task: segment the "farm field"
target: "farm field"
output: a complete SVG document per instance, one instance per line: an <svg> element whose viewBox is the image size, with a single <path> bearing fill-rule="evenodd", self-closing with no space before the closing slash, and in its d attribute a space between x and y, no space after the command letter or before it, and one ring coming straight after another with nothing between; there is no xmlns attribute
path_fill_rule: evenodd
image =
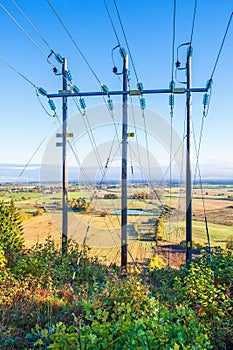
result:
<svg viewBox="0 0 233 350"><path fill-rule="evenodd" d="M97 255L102 261L120 263L120 216L111 214L112 210L120 209L120 186L115 186L98 189L98 199L92 197L95 190L88 191L84 187L78 188L74 186L69 189L69 201L85 198L93 205L95 212L79 213L69 209L68 236L81 245L85 243L91 247L91 255ZM144 210L155 213L159 213L159 205L163 203L177 209L172 213L171 221L167 222L167 241L159 241L159 248L154 242L147 239L138 240L138 232L149 232L153 227L155 220L154 216L140 216L128 215L128 240L129 262L144 261L152 257L156 248L164 256L165 247L175 246L171 254L167 251L163 260L172 260L169 256L174 255L174 265L183 260L184 252L176 249L180 242L185 239L185 203L184 190L177 187L167 188L159 188L158 192L161 197L161 203L151 195L147 200L139 200L131 198L134 192L142 192L146 189L139 186L129 187L128 209L135 209ZM47 237L51 236L56 242L60 242L61 232L61 192L59 188L53 186L34 193L26 189L16 192L0 192L0 198L7 204L13 198L18 209L27 215L23 223L25 244L29 247L37 243L44 243ZM212 186L208 185L203 189L205 207L208 223L210 237L212 246L220 246L224 248L229 238L233 236L233 207L232 199L233 187L227 186ZM200 189L193 189L193 241L205 245L207 242L203 211L203 203ZM105 194L113 193L118 197L114 199L104 199Z"/></svg>
<svg viewBox="0 0 233 350"><path fill-rule="evenodd" d="M92 254L108 262L113 260L119 263L121 238L120 225L120 215L111 215L112 210L120 209L121 202L119 185L103 186L97 190L93 187L77 186L71 185L69 189L69 201L75 201L79 198L84 198L91 203L96 213L79 213L69 210L69 219L68 228L69 236L81 245L84 243L91 247ZM58 243L61 239L61 207L62 199L60 186L48 185L41 188L34 186L13 189L17 192L6 189L0 193L0 197L5 203L9 203L13 198L18 209L27 215L23 223L25 243L29 247L37 243L43 243L49 235ZM193 192L193 241L205 245L207 241L204 219L202 193L204 198L204 202L211 242L211 245L225 247L227 241L233 234L233 187L207 184L202 190L195 188ZM185 192L183 188L175 187L169 188L159 187L156 194L152 194L148 188L141 185L129 186L128 209L144 210L158 213L161 202L175 209L167 226L167 241L159 241L159 247L177 245L185 238ZM138 231L145 232L153 228L155 216L128 215L128 239L129 261L143 261L153 256L155 249L160 250L164 248L155 247L155 242L138 241ZM150 194L146 200L133 199L133 193L141 193L145 192ZM183 259L184 253L176 250L173 255L179 255L179 259ZM116 195L116 199L104 199L110 193ZM161 196L158 202L157 195Z"/></svg>

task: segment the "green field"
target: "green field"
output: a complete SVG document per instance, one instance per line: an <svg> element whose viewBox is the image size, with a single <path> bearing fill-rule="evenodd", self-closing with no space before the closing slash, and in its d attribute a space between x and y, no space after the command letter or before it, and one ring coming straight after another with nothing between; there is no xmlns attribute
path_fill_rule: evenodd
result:
<svg viewBox="0 0 233 350"><path fill-rule="evenodd" d="M221 246L225 247L226 242L232 235L233 237L233 226L229 226L216 224L208 224L209 233L211 242L212 245L217 246ZM205 223L196 221L193 221L193 240L203 242L207 242L206 233Z"/></svg>

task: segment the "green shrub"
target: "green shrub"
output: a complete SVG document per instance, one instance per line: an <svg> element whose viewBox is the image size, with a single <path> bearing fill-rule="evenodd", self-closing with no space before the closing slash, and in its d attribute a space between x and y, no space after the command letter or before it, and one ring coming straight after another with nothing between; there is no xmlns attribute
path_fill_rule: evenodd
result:
<svg viewBox="0 0 233 350"><path fill-rule="evenodd" d="M9 266L13 264L16 254L23 250L24 246L23 231L19 214L16 208L13 200L12 199L10 205L5 205L2 201L0 204L0 238L1 246L4 251L5 256L7 260L7 263Z"/></svg>
<svg viewBox="0 0 233 350"><path fill-rule="evenodd" d="M233 255L229 252L225 252L220 248L216 248L212 250L212 263L208 251L203 252L203 256L193 261L188 270L183 269L183 273L175 278L176 281L174 287L178 300L190 306L196 313L201 322L205 327L215 349L229 349L233 347L233 323L232 304L233 306L232 295L233 271Z"/></svg>
<svg viewBox="0 0 233 350"><path fill-rule="evenodd" d="M233 349L233 317L232 313L233 299L233 253L217 248L212 250L212 262L207 250L201 252L200 257L191 263L189 269L185 265L179 270L170 267L161 269L156 268L151 271L148 267L141 276L119 276L118 269L109 268L102 264L95 258L89 258L88 248L69 242L67 255L62 255L60 247L49 237L44 245L37 245L31 249L18 252L13 265L0 271L0 348L4 350L33 349L139 349L192 350L201 349Z"/></svg>
<svg viewBox="0 0 233 350"><path fill-rule="evenodd" d="M49 349L141 349L210 349L210 342L204 328L200 323L193 310L183 306L176 306L172 312L167 307L162 305L154 298L150 294L147 288L137 279L134 278L129 280L117 280L107 283L101 294L100 299L84 302L84 315L75 316L73 325L69 326L60 323L56 325L54 333L49 336L51 342L48 346ZM35 345L43 345L48 342L48 337L43 340L41 336ZM41 330L41 334L43 333L48 335L48 331Z"/></svg>

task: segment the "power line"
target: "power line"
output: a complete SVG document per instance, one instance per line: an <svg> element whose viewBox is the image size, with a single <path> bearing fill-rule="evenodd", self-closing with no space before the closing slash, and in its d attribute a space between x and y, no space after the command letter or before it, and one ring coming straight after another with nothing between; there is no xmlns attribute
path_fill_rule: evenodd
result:
<svg viewBox="0 0 233 350"><path fill-rule="evenodd" d="M90 141L100 170L102 174L102 178L100 183L102 183L103 180L106 175L107 171L107 167L103 168L100 155L92 129L86 110L83 114L77 102L77 98L74 98L73 96L73 100L81 115L82 115L83 121L85 125L88 135ZM111 148L109 154L108 158L109 160L113 149L113 147L114 141L117 134L117 129L116 132L116 133L113 139ZM116 129L115 120L114 123L115 129ZM90 182L86 174L85 174L89 182ZM120 224L119 218L118 216L117 218ZM120 146L120 141L119 143L119 148ZM81 162L79 166L81 167ZM75 152L72 149L73 153ZM104 210L106 211L105 207Z"/></svg>
<svg viewBox="0 0 233 350"><path fill-rule="evenodd" d="M172 79L171 79L173 82L174 78L174 68L175 52L175 44L176 28L176 0L174 0L173 17L173 30L172 47L172 60L171 75Z"/></svg>
<svg viewBox="0 0 233 350"><path fill-rule="evenodd" d="M194 134L194 142L196 154L196 159L197 157L196 164L196 170L198 169L199 178L201 191L202 204L203 208L203 212L204 216L205 224L207 239L207 244L210 257L210 261L212 272L212 277L213 281L215 277L214 274L213 263L212 254L210 237L208 223L206 211L206 209L204 197L203 184L202 180L200 167L199 160L200 147L201 143L204 125L205 114L203 110L203 114L201 128L199 142L198 150L195 136L195 131ZM196 180L197 179L194 179L194 183ZM193 130L194 131L194 127Z"/></svg>
<svg viewBox="0 0 233 350"><path fill-rule="evenodd" d="M23 16L26 20L32 27L35 30L42 40L47 46L51 51L53 51L51 47L44 37L42 35L38 29L27 16L25 13L20 7L14 0L10 0Z"/></svg>
<svg viewBox="0 0 233 350"><path fill-rule="evenodd" d="M47 59L47 61L49 61L47 56L34 41L29 35L15 19L5 8L5 11L8 15L18 27L30 40L39 50ZM28 22L39 35L41 38L51 50L51 53L55 53L50 46L47 41L43 38L41 34L38 30L29 19L22 10L18 7L16 3L14 3L15 5L23 15L26 19ZM79 50L89 67L92 71L100 84L102 85L100 81L91 68L84 56ZM36 88L38 98L40 103L45 111L49 116L51 116L47 111L40 100L39 97L37 89ZM90 138L95 145L95 141L93 136L92 131L91 131L92 137L93 138ZM61 21L61 19L59 16L59 20ZM91 129L89 126L89 130L92 130ZM72 150L72 146L70 144L71 148ZM94 146L94 152L95 150L96 146L95 148ZM75 44L74 40L72 40ZM76 44L76 48L78 48ZM54 7L53 10L55 10ZM70 35L69 35L70 37L72 36ZM29 163L31 161L30 159Z"/></svg>
<svg viewBox="0 0 233 350"><path fill-rule="evenodd" d="M57 55L55 52L46 40L42 35L37 28L32 22L26 15L23 11L17 4L14 0L11 0L13 4L14 4L24 17L27 21L37 33L44 42L47 45L51 52L49 56L46 55L43 51L30 36L22 27L10 13L3 7L4 10L17 26L30 40L42 54L46 57L47 61L48 62L55 68L57 72L59 72L58 68L49 60L49 57L54 53L56 57ZM49 116L51 116L43 105L39 97L38 93L37 92L37 96L40 103L42 107ZM64 28L65 27L60 17L59 17L51 3L49 1L49 3L51 7L62 23ZM93 70L92 69L85 58L83 54L80 52L91 70ZM97 79L101 85L102 86L101 82L100 81L96 75ZM76 44L73 38L72 37L74 44ZM68 80L65 76L64 79ZM71 37L70 32L69 35ZM80 48L79 51L81 51Z"/></svg>
<svg viewBox="0 0 233 350"><path fill-rule="evenodd" d="M142 168L141 155L139 145L138 137L138 133L136 125L135 115L133 102L132 97L131 95L130 98L131 108L132 110L133 124L135 132L136 144L137 146L138 158L140 169ZM130 82L128 82L129 86L129 89L131 89ZM141 173L141 179L143 178L142 174L142 170Z"/></svg>
<svg viewBox="0 0 233 350"><path fill-rule="evenodd" d="M14 0L11 0L11 1L17 8L27 21L33 28L44 42L48 47L51 51L51 53L55 53L54 51L46 40L42 35L37 28L26 15L23 11L17 4ZM96 148L97 149L93 134L91 128L89 127L90 132L92 137L90 137L91 143L95 145L95 148L93 145L94 153ZM50 113L48 113L46 109L42 103L37 92L37 96L40 103L42 107L49 116L51 116ZM75 103L81 115L83 116L83 114L80 109L76 100ZM100 161L100 157L98 153L96 156L98 160L99 163ZM89 123L88 118L87 121L89 126L90 126ZM50 6L52 6L52 5L49 1ZM55 11L54 7L52 7L54 11ZM61 21L61 19L59 16L59 20ZM106 99L105 101L106 105L107 105ZM66 77L65 78L67 81ZM57 13L56 14L57 16ZM64 28L64 25L63 26ZM103 97L104 99L104 96ZM87 118L87 115L86 116ZM87 129L88 131L88 128Z"/></svg>
<svg viewBox="0 0 233 350"><path fill-rule="evenodd" d="M98 163L100 169L102 173L104 172L103 167L101 163L101 159L100 156L96 142L92 129L90 123L87 113L82 113L78 105L78 103L76 99L73 99L82 116L84 122L89 138L90 141Z"/></svg>
<svg viewBox="0 0 233 350"><path fill-rule="evenodd" d="M112 157L113 146L114 148L114 142L115 138L113 138L113 141L107 158L105 167L103 176L102 177L100 181L99 180L99 184L103 184L104 179L107 173L107 172L115 158L115 157L117 154L120 148L120 144L118 144L118 146L113 155Z"/></svg>
<svg viewBox="0 0 233 350"><path fill-rule="evenodd" d="M54 51L49 44L42 35L37 28L32 22L26 15L23 11L17 4L14 0L11 0L11 1L16 7L24 17L27 21L33 28L44 42L53 53ZM87 119L87 121L91 135L90 140L92 144L94 151L94 153L97 148L93 133L89 123L88 118ZM40 100L39 97L38 93L37 92L37 96L42 107L49 116L51 116L47 111ZM74 101L81 115L83 116L83 114L81 110L78 105L77 101L74 98ZM100 157L98 153L96 156L98 160L99 163L100 161ZM87 115L85 116L87 117ZM106 101L105 102L106 104ZM88 128L87 129L88 131ZM89 132L88 133L89 135Z"/></svg>
<svg viewBox="0 0 233 350"><path fill-rule="evenodd" d="M42 140L33 153L24 167L18 176L16 180L17 181L23 174L31 162L34 157L41 147L53 128L57 121L56 119L55 121L52 125L52 126L46 134Z"/></svg>
<svg viewBox="0 0 233 350"><path fill-rule="evenodd" d="M121 45L118 34L117 33L114 23L112 18L108 7L107 4L106 0L104 0L105 7L109 17L111 24L113 30L117 40L119 46L121 47Z"/></svg>
<svg viewBox="0 0 233 350"><path fill-rule="evenodd" d="M69 37L89 68L94 76L101 86L102 87L103 85L92 67L91 66L83 53L80 48L77 44L70 32L65 25L62 19L58 14L51 2L52 1L48 0L47 1L50 7L61 24L63 28L68 35ZM89 139L90 139L94 152L96 155L97 160L99 164L100 169L103 169L102 168L100 164L101 162L100 157L92 131L93 130L89 127L90 133L90 135L88 131ZM111 116L114 122L115 130L116 128L114 118L109 109L106 101L103 94L103 98L107 107L108 111L110 112L110 116ZM77 101L73 100L78 108L79 111L84 118L83 114L78 106ZM88 118L87 117L87 121L88 125L90 126ZM118 137L117 130L116 131L116 133ZM102 171L104 175L104 171L102 170ZM93 147L94 144L95 147Z"/></svg>
<svg viewBox="0 0 233 350"><path fill-rule="evenodd" d="M70 32L65 25L62 19L58 14L55 8L52 4L50 0L47 0L48 3L50 7L61 24L63 28L73 43L76 48L87 65L96 79L102 88L103 86L103 85L97 75L94 70L89 63L87 59L81 50L77 43L73 37ZM109 109L107 102L103 94L103 98L107 108L114 122L114 124L116 131L116 133L117 137L118 135L115 123L113 116L113 114ZM77 103L75 101L75 103L77 107ZM80 110L79 108L80 113L82 114ZM119 42L119 39L118 40Z"/></svg>
<svg viewBox="0 0 233 350"><path fill-rule="evenodd" d="M45 112L48 116L52 117L53 116L49 113L40 99L38 92L38 87L28 78L13 66L6 60L2 57L0 55L0 60L5 64L11 69L15 72L26 81L35 88L36 95L41 106Z"/></svg>
<svg viewBox="0 0 233 350"><path fill-rule="evenodd" d="M132 55L130 49L127 38L124 28L123 23L121 19L120 13L117 5L116 0L114 0L114 4L117 12L118 17L121 27L125 40L128 51L132 64L133 68L137 81L138 83L139 81L136 69Z"/></svg>
<svg viewBox="0 0 233 350"><path fill-rule="evenodd" d="M180 168L180 178L179 189L178 202L177 217L176 236L176 240L178 237L179 229L179 223L181 212L181 196L183 179L184 163L184 151L185 149L184 142L187 135L186 134L186 112L185 115L183 125L183 131L182 146L182 150ZM181 236L181 234L179 234L180 238Z"/></svg>
<svg viewBox="0 0 233 350"><path fill-rule="evenodd" d="M208 105L204 104L202 116L202 118L200 130L199 140L198 147L197 146L195 136L195 131L194 133L194 137L196 153L197 160L194 174L194 182L195 184L197 169L199 161L199 158L201 146L203 134L205 118L207 117L209 110L210 103L210 99L212 91L212 89L211 87L210 94L208 100ZM193 129L194 131L194 126ZM205 95L204 96L205 98Z"/></svg>
<svg viewBox="0 0 233 350"><path fill-rule="evenodd" d="M83 53L80 48L77 44L70 32L65 25L62 19L59 15L55 9L55 8L52 4L50 0L47 0L48 3L53 12L61 24L63 28L71 40L78 51L85 62L96 79L101 86L102 84L100 80L94 70L91 66L87 59Z"/></svg>
<svg viewBox="0 0 233 350"><path fill-rule="evenodd" d="M41 54L47 58L47 55L46 54L38 45L24 29L18 22L2 4L0 4L0 6L3 10L8 16L16 25L26 36L32 43L40 52Z"/></svg>
<svg viewBox="0 0 233 350"><path fill-rule="evenodd" d="M15 72L20 76L26 81L30 84L36 89L37 89L37 86L28 78L14 67L5 59L1 56L0 55L0 60L4 63Z"/></svg>
<svg viewBox="0 0 233 350"><path fill-rule="evenodd" d="M192 27L190 39L190 45L191 47L193 37L195 22L196 16L197 4L197 0L195 0L193 14Z"/></svg>
<svg viewBox="0 0 233 350"><path fill-rule="evenodd" d="M19 23L9 11L1 4L0 5L0 6L8 16L16 25L22 32L31 42L44 57L46 58L47 62L55 68L57 72L59 72L58 68L55 66L49 58L52 53L56 53L53 50L51 50L51 54L48 56L40 47L32 38L26 31ZM34 26L32 23L31 25L34 27ZM54 55L58 56L56 54ZM49 47L50 49L50 46Z"/></svg>
<svg viewBox="0 0 233 350"><path fill-rule="evenodd" d="M126 44L129 54L132 64L133 68L137 81L138 83L139 81L136 69L132 55L130 49L127 38L124 28L123 23L121 19L120 13L117 5L116 0L114 0L114 4L117 12L118 17L121 27L125 40ZM145 136L146 142L147 156L148 166L150 162L149 157L148 139L146 129L146 123L144 111L142 111L142 115L144 122ZM161 202L161 200L155 188L153 187L151 178L150 167L150 166L147 167L149 168L149 176L150 180L149 180L152 186L153 190L157 197L160 202ZM111 21L112 23L112 20ZM115 30L114 31L115 33ZM118 36L117 37L118 39Z"/></svg>
<svg viewBox="0 0 233 350"><path fill-rule="evenodd" d="M214 79L213 78L213 76L215 72L219 59L224 45L228 31L232 20L233 14L233 12L232 12L229 19L225 32L224 36L223 37L222 42L220 47L219 52L216 59L213 70L211 76L210 80Z"/></svg>

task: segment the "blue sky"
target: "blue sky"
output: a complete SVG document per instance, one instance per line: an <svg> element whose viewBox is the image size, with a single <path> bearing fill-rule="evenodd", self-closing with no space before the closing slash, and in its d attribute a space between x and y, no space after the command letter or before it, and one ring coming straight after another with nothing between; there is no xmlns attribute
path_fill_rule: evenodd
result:
<svg viewBox="0 0 233 350"><path fill-rule="evenodd" d="M167 88L171 79L172 27L174 1L170 0L159 1L149 0L143 2L138 0L117 0L118 5L138 75L145 89L156 88ZM54 120L45 114L38 101L33 87L0 61L1 131L0 145L1 149L0 163L26 163L47 132L53 126ZM232 131L233 127L232 109L233 87L233 23L232 23L214 76L213 89L209 114L205 122L200 158L202 170L205 176L233 177L233 157L232 153L233 143ZM111 90L120 89L120 82L112 72L111 50L117 43L102 0L77 1L73 0L50 0L56 9L99 78ZM193 38L193 87L204 87L211 74L230 15L233 9L231 0L203 0L198 2ZM49 92L57 92L61 87L61 79L53 74L51 66L41 54L0 8L1 44L0 55L27 77L37 86L41 86ZM100 91L98 83L52 12L46 0L35 1L17 0L18 4L54 50L68 59L68 66L72 73L74 83L83 91ZM194 1L177 0L176 35L175 47L190 40ZM21 15L10 0L2 0L1 3L25 29L37 44L46 54L50 53L49 49ZM168 96L147 96L147 106L161 115L169 122ZM178 134L182 135L185 112L185 96L176 97L173 124ZM193 120L195 133L198 138L202 114L202 94L196 94L193 98ZM126 47L112 0L107 0L118 33L123 46ZM103 103L102 99L88 98L86 101L88 108ZM44 152L43 146L31 163L40 163ZM77 112L75 105L69 101L69 118ZM136 86L136 81L131 64L132 87ZM61 114L61 101L56 100L58 114ZM185 52L181 53L181 62L185 65ZM120 66L121 60L116 56L116 61ZM54 65L59 66L57 61L53 59ZM43 102L47 105L46 99L42 98ZM180 78L185 79L181 72Z"/></svg>

